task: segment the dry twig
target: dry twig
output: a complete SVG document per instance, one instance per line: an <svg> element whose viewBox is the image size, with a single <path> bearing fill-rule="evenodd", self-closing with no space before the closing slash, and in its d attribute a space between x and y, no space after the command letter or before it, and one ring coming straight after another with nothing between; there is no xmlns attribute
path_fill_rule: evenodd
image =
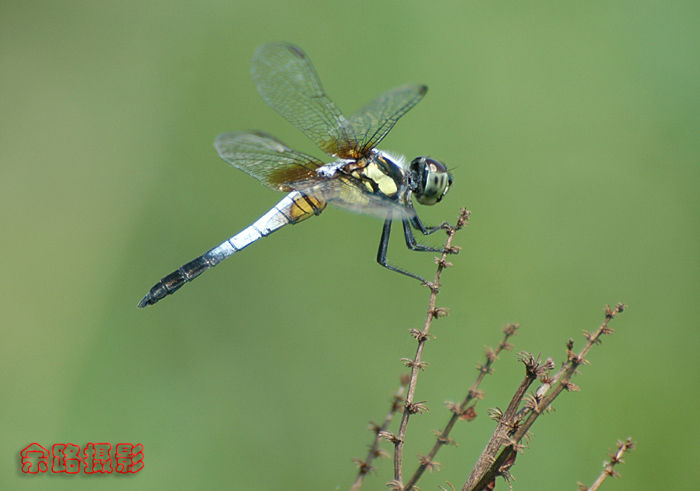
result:
<svg viewBox="0 0 700 491"><path fill-rule="evenodd" d="M375 458L388 456L379 446L382 437L388 432L388 428L395 414L401 409L404 399L403 395L410 379L406 373L400 376L400 384L399 388L392 398L392 402L391 407L384 420L381 426L375 424L370 422L370 428L375 434L374 439L370 446L367 456L364 460L358 459L353 459L358 468L358 474L350 491L358 491L362 485L364 478L369 472L373 470L372 462Z"/></svg>
<svg viewBox="0 0 700 491"><path fill-rule="evenodd" d="M444 444L457 444L448 437L458 420L471 421L476 418L475 406L479 399L483 399L483 393L478 389L486 375L492 373L492 365L498 359L498 355L504 350L509 350L513 347L508 342L509 338L515 335L519 326L515 324L508 324L502 329L504 337L496 349L487 348L485 353L486 357L485 364L477 364L478 376L462 402L458 405L454 403L448 402L447 407L453 413L443 430L436 432L437 439L427 456L420 456L420 464L405 486L405 490L410 490L426 471L441 465L433 460Z"/></svg>
<svg viewBox="0 0 700 491"><path fill-rule="evenodd" d="M423 329L411 329L410 333L419 343L414 357L401 360L410 370L410 374L402 376L399 389L392 398L392 405L381 426L374 423L369 426L375 435L365 460L355 459L359 472L350 491L359 491L365 476L373 469L372 460L388 455L379 446L380 440L385 439L394 445L394 479L387 484L389 488L398 491L417 489L416 484L426 471L439 470L442 465L434 460L438 452L446 444L456 444L449 436L458 420L472 421L476 416L475 405L484 396L478 387L486 375L492 373L492 365L502 351L512 349L508 339L515 334L519 326L511 323L503 328L504 337L496 349L486 348L486 363L478 365L479 375L460 404L446 402L452 414L444 428L435 432L436 440L428 454L424 456L419 455L419 466L407 482L403 481L403 452L408 422L412 414L428 412L428 408L424 401L414 402L418 373L429 365L422 358L425 342L433 336L429 333L433 319L447 315L447 309L435 307L441 274L444 268L452 266L447 260L447 254L458 251L451 244L456 231L464 227L469 217L469 211L462 209L456 226L447 228L446 252L436 259L438 266L433 283L427 283L431 291L429 305ZM549 373L555 368L552 358L542 361L540 357L524 352L519 353L519 360L525 365L526 373L505 411L491 409L491 416L498 424L484 451L461 489L463 491L493 491L498 475L511 482L510 468L515 464L517 453L524 449L523 440L529 440L529 430L542 413L551 409L551 403L563 390L576 391L580 389L570 381L580 366L587 363L586 356L594 344L600 344L602 336L614 332L607 324L626 307L621 303L613 308L606 306L604 321L594 333L584 332L587 343L578 354L573 351L573 339L567 343L567 360L555 375ZM633 449L634 445L629 438L626 442L618 442L617 451L610 454L611 461L605 463L603 472L590 489L579 483L579 491L596 491L607 476L617 476L613 466L623 463L621 458L625 451ZM395 434L387 429L399 410L403 413L398 430ZM538 378L541 384L534 393L528 395L527 390ZM448 482L451 489L456 489Z"/></svg>
<svg viewBox="0 0 700 491"><path fill-rule="evenodd" d="M399 490L403 490L403 452L404 440L409 419L412 414L427 411L425 404L420 402L414 402L418 371L425 368L426 364L422 360L422 355L426 341L429 337L429 332L433 319L447 315L447 310L435 307L442 270L453 265L447 261L448 252L444 252L440 258L436 260L438 267L431 288L431 292L426 319L422 331L411 330L411 334L417 339L418 345L414 359L404 360L405 364L411 368L409 381L403 413L397 435L391 435L388 439L395 444L394 459L394 480L389 483L390 487ZM460 214L456 225L447 229L447 239L444 250L453 252L458 250L451 245L456 232L465 226L471 213L464 208L460 210Z"/></svg>
<svg viewBox="0 0 700 491"><path fill-rule="evenodd" d="M614 466L625 463L622 457L625 452L628 451L634 450L636 444L629 438L625 441L618 440L616 451L609 454L610 460L609 462L604 462L604 469L591 487L589 488L581 483L579 483L578 491L597 491L604 480L610 476L617 477L620 475L614 470Z"/></svg>
<svg viewBox="0 0 700 491"><path fill-rule="evenodd" d="M501 426L501 421L482 456L462 488L462 491L479 491L491 489L498 475L510 479L509 469L514 463L517 452L522 450L521 442L538 417L549 408L554 399L564 390L578 390L578 387L571 383L571 379L579 366L587 362L585 357L594 344L600 344L602 335L612 334L613 330L607 324L626 307L622 304L618 304L613 308L607 306L605 310L605 320L594 333L584 332L587 342L579 354L573 353L573 340L567 342L567 360L561 370L553 377L546 376L546 369L536 376L541 378L542 384L524 407L513 418L508 410L500 419L506 419ZM510 404L509 411L517 399L523 400L522 388L526 381L532 379L527 385L534 381L532 372L541 369L530 354L530 360L525 360L527 375ZM504 433L504 427L509 429Z"/></svg>

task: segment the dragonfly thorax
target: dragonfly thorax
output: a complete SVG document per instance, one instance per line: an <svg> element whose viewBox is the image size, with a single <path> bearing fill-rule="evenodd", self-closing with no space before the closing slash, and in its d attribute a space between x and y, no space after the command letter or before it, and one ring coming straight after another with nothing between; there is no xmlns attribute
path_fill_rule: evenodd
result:
<svg viewBox="0 0 700 491"><path fill-rule="evenodd" d="M360 159L344 167L344 171L362 183L370 193L379 194L391 199L398 199L405 194L408 189L407 175L404 165L405 159L401 156L396 156L374 149L373 149L368 157Z"/></svg>

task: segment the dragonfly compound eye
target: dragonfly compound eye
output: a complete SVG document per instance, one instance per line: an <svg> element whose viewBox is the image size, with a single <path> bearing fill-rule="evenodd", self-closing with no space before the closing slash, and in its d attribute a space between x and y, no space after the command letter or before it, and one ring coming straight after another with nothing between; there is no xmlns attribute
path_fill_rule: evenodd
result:
<svg viewBox="0 0 700 491"><path fill-rule="evenodd" d="M411 169L414 185L413 191L417 201L424 205L433 205L441 201L449 189L452 183L452 179L445 165L434 159L427 157L418 157L411 162Z"/></svg>

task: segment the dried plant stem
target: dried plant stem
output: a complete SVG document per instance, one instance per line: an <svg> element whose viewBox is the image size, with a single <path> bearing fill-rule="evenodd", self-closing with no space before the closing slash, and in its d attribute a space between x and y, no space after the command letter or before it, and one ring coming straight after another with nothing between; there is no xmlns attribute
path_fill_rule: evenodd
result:
<svg viewBox="0 0 700 491"><path fill-rule="evenodd" d="M536 398L539 401L537 405L531 408L527 417L513 437L519 440L523 438L537 419L550 405L559 394L565 390L580 390L574 385L570 383L571 379L576 372L579 366L588 362L585 358L588 353L594 344L601 344L601 336L611 334L615 331L607 326L611 320L625 309L625 305L618 304L613 308L606 306L605 311L605 320L593 334L584 331L587 342L579 354L572 352L573 342L568 345L567 356L568 359L562 376L543 385L546 389L537 391ZM550 393L543 397L553 385L556 385Z"/></svg>
<svg viewBox="0 0 700 491"><path fill-rule="evenodd" d="M435 307L440 278L443 270L451 265L447 260L448 253L457 251L451 246L455 233L467 223L470 212L462 208L456 226L447 229L447 238L444 249L448 252L444 252L440 258L436 260L438 267L433 281L426 319L422 331L411 330L418 343L416 354L412 360L403 360L411 369L403 414L397 434L391 438L395 446L394 457L394 480L390 485L396 489L403 489L403 452L404 440L409 419L411 415L425 410L425 406L420 403L414 403L414 397L417 383L418 371L426 366L422 359L422 355L433 319L447 314L445 309L439 309Z"/></svg>
<svg viewBox="0 0 700 491"><path fill-rule="evenodd" d="M462 491L480 491L488 488L498 475L507 476L508 469L512 466L517 452L521 448L520 443L537 419L563 390L579 390L570 381L579 366L587 362L585 357L594 344L599 344L603 335L611 334L613 330L608 327L609 322L626 308L623 304L619 304L614 308L607 306L605 310L605 320L594 334L584 331L587 343L579 354L572 352L573 340L567 344L567 361L555 378L550 379L544 378L543 383L525 409L519 413L517 418L507 419L507 423L511 425L512 431L508 432L505 441L502 434L495 433L474 470L463 486ZM509 410L516 398L515 396L509 406ZM496 456L497 450L502 447L500 453Z"/></svg>
<svg viewBox="0 0 700 491"><path fill-rule="evenodd" d="M504 336L496 349L486 349L486 362L477 366L479 374L461 404L447 403L452 415L442 431L438 431L436 441L428 455L420 457L420 464L405 486L405 490L411 490L426 470L440 465L433 460L441 448L447 444L455 444L449 437L450 433L459 419L472 420L477 416L474 407L477 401L483 397L478 388L486 375L492 373L492 365L497 360L500 353L504 350L509 350L513 347L508 343L509 338L514 335L519 327L517 324L509 324L503 328Z"/></svg>
<svg viewBox="0 0 700 491"><path fill-rule="evenodd" d="M512 441L510 437L516 426L517 410L531 384L548 368L554 367L549 360L544 365L540 365L540 360L526 353L520 353L520 360L526 365L526 376L521 382L504 413L494 409L492 415L498 422L497 427L464 486L463 491L468 488L485 469L490 470L498 451L505 445L511 445ZM509 467L514 461L514 455L508 455L510 460L506 460ZM500 474L504 472L504 467L499 466ZM482 486L474 489L489 489Z"/></svg>
<svg viewBox="0 0 700 491"><path fill-rule="evenodd" d="M617 443L617 450L613 453L609 454L610 461L604 463L604 469L590 488L587 488L584 484L579 483L578 491L597 491L604 480L610 476L617 477L620 475L614 470L614 466L625 463L622 457L626 451L634 450L635 444L629 437L625 442L619 440Z"/></svg>
<svg viewBox="0 0 700 491"><path fill-rule="evenodd" d="M358 491L361 487L365 476L373 469L372 462L375 458L388 455L379 448L382 433L386 432L396 413L401 409L405 391L409 381L408 374L403 374L400 379L400 384L399 388L392 398L391 408L385 417L381 426L372 423L370 428L375 435L365 460L356 459L355 461L358 467L358 474L350 490L351 491Z"/></svg>

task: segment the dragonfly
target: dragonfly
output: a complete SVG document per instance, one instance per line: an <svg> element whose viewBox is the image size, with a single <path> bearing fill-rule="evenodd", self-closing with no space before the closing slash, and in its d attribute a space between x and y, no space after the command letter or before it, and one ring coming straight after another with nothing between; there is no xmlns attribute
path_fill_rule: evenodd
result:
<svg viewBox="0 0 700 491"><path fill-rule="evenodd" d="M350 117L346 117L327 95L309 58L299 47L288 43L272 43L259 47L253 57L252 74L257 90L266 103L314 142L322 151L335 159L329 163L292 149L273 136L259 131L240 131L221 134L215 140L214 145L221 158L271 189L288 193L283 199L251 225L206 253L182 266L156 283L138 304L139 309L154 304L179 289L228 257L289 224L296 224L321 213L329 203L340 208L381 217L384 221L377 257L378 263L388 269L416 279L427 285L433 286L421 276L389 264L386 258L392 222L401 221L407 247L412 251L456 252L417 243L412 228L425 235L450 227L447 222L432 227L424 225L414 210L413 199L424 205L433 205L441 201L452 185L452 177L443 163L424 155L409 161L403 156L380 150L376 148L401 117L418 103L426 94L428 86L417 84L400 86L376 98Z"/></svg>

